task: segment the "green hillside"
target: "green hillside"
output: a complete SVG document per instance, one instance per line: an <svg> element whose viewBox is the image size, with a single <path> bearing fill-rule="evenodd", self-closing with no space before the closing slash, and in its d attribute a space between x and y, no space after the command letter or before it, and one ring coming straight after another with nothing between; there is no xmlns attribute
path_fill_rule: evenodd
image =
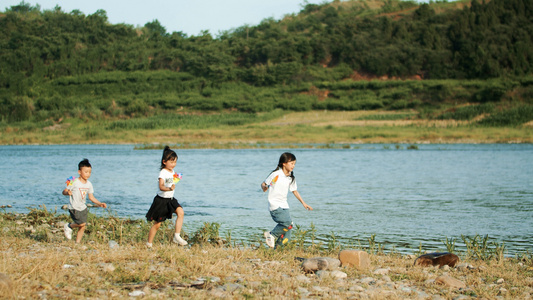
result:
<svg viewBox="0 0 533 300"><path fill-rule="evenodd" d="M145 117L185 110L189 111L257 113L275 111L342 110L416 110L416 118L433 119L474 120L483 126L518 126L533 120L533 2L528 0L456 1L431 1L427 5L412 1L386 0L335 1L318 5L306 4L298 14L290 15L280 20L266 19L256 26L245 26L213 36L209 31L194 37L178 32L169 33L157 19L139 28L125 24L110 24L103 9L87 16L81 11L64 12L59 8L44 11L23 2L0 13L0 129L15 126L24 127L24 121L43 126L64 118L94 120Z"/></svg>

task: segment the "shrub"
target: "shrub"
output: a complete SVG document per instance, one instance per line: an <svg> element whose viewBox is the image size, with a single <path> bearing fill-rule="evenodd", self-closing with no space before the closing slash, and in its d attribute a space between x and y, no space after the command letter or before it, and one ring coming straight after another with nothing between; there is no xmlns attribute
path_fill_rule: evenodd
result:
<svg viewBox="0 0 533 300"><path fill-rule="evenodd" d="M481 120L478 124L489 126L519 126L523 124L533 120L533 105L521 105L516 107L493 114L488 117Z"/></svg>

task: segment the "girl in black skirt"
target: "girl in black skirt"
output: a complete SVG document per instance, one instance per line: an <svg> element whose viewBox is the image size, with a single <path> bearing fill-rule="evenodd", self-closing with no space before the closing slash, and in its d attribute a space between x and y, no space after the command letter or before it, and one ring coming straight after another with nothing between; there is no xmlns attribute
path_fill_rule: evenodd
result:
<svg viewBox="0 0 533 300"><path fill-rule="evenodd" d="M148 212L145 216L149 222L153 221L154 222L149 232L147 246L152 248L152 243L155 236L162 223L167 219L171 219L174 212L177 216L173 241L173 242L183 246L187 245L187 242L179 235L183 224L184 212L183 208L174 197L175 184L180 176L174 172L174 168L177 163L178 157L175 151L171 150L168 146L165 146L163 153L158 181L158 191Z"/></svg>

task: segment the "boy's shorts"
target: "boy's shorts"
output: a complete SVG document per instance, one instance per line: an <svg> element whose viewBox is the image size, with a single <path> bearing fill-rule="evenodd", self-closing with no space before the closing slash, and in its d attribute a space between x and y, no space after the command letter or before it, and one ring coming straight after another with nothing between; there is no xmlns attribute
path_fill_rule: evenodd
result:
<svg viewBox="0 0 533 300"><path fill-rule="evenodd" d="M69 210L69 212L74 223L79 224L77 225L83 224L87 222L88 213L88 209L87 208L81 211L73 209Z"/></svg>

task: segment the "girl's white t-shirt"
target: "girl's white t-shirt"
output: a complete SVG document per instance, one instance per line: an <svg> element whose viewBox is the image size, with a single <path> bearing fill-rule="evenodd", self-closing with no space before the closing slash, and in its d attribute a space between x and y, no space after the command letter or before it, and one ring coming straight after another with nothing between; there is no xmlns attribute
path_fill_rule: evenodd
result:
<svg viewBox="0 0 533 300"><path fill-rule="evenodd" d="M287 195L289 191L293 192L297 190L296 180L293 181L291 177L285 175L282 169L280 169L271 173L264 182L269 186L268 200L269 204L269 210L272 211L279 208L284 208L288 209L289 205L287 199Z"/></svg>
<svg viewBox="0 0 533 300"><path fill-rule="evenodd" d="M171 172L166 169L162 169L159 174L157 185L157 191L158 189L157 195L164 198L173 198L175 189L171 191L161 191L159 188L159 178L162 178L164 181L164 186L168 188L170 188L174 183L174 176L175 172L173 171Z"/></svg>

